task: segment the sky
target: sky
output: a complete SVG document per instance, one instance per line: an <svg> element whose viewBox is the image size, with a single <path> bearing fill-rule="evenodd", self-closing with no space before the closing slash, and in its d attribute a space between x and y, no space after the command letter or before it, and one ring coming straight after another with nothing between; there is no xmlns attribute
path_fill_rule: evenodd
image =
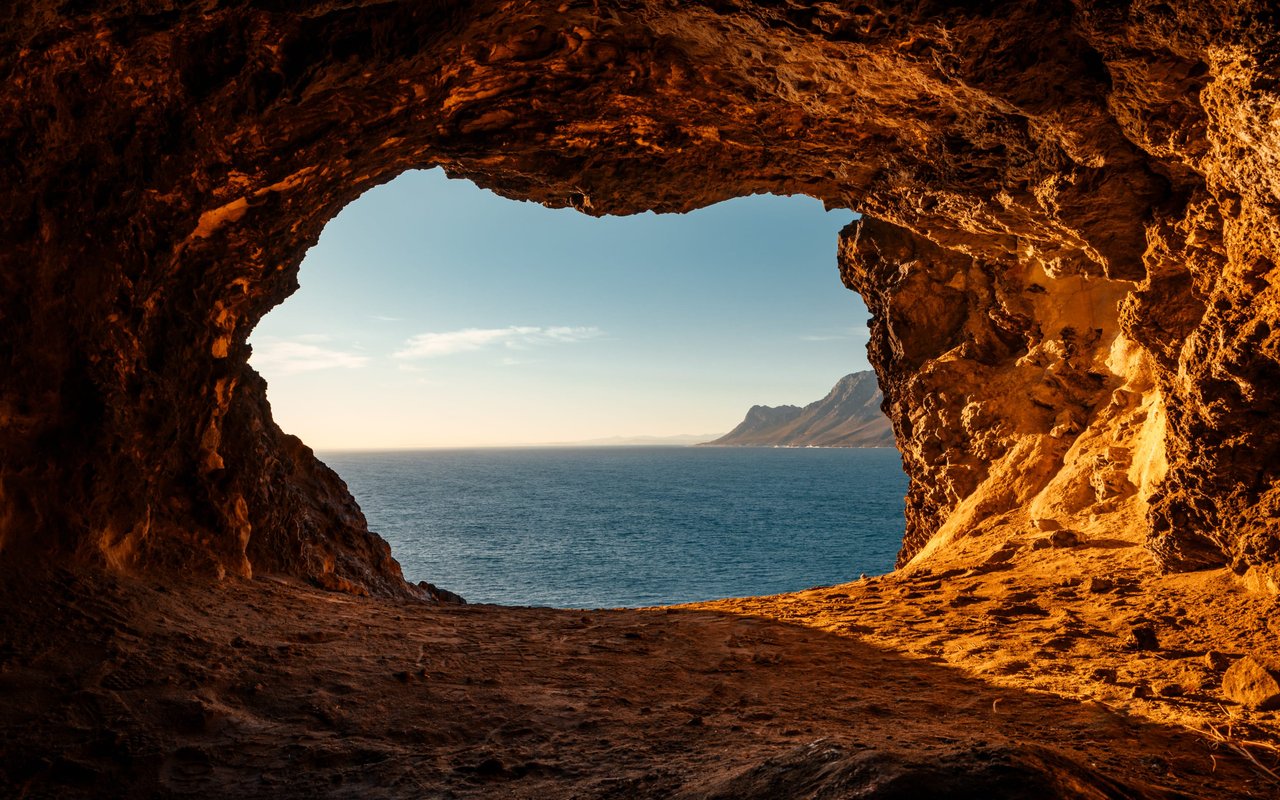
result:
<svg viewBox="0 0 1280 800"><path fill-rule="evenodd" d="M267 379L269 399L280 427L318 449L490 446L572 442L617 437L727 433L752 405L804 404L820 399L842 375L866 368L867 312L858 296L841 285L836 264L837 233L855 216L850 211L827 211L813 198L760 195L732 200L686 214L593 218L575 211L507 200L436 170L410 172L361 196L331 221L300 267L301 290L269 314L252 334L252 364Z"/></svg>

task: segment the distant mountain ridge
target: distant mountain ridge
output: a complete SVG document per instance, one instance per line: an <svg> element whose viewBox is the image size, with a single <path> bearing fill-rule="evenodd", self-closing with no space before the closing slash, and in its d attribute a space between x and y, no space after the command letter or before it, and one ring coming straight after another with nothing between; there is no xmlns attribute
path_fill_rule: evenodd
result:
<svg viewBox="0 0 1280 800"><path fill-rule="evenodd" d="M756 405L749 410L741 423L726 435L703 444L710 446L895 447L892 425L880 408L882 397L875 374L870 371L860 371L841 378L826 397L802 407L787 405L775 407Z"/></svg>

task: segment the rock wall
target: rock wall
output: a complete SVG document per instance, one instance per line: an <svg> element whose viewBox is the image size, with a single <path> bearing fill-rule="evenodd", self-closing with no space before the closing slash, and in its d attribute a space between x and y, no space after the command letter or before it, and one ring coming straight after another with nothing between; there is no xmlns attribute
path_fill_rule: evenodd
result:
<svg viewBox="0 0 1280 800"><path fill-rule="evenodd" d="M328 219L361 192L410 168L439 165L501 193L601 214L685 210L751 192L805 193L866 215L840 242L842 273L875 312L872 349L911 478L904 560L1022 504L1053 513L1107 513L1122 502L1150 532L1151 551L1170 569L1277 562L1277 296L1275 291L1280 145L1276 112L1280 27L1274 7L1260 2L833 3L625 0L510 1L328 0L304 4L119 0L94 5L21 0L0 11L0 173L9 189L0 199L0 559L79 557L125 569L164 565L210 573L280 572L355 591L406 592L384 542L371 534L341 481L271 421L262 383L246 363L252 326L296 288L297 265Z"/></svg>

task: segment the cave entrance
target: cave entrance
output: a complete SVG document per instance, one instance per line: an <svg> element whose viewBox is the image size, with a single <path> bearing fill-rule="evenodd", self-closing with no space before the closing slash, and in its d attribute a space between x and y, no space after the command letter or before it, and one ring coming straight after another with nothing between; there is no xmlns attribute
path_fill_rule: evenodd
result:
<svg viewBox="0 0 1280 800"><path fill-rule="evenodd" d="M506 200L435 170L410 172L365 194L331 221L300 269L301 292L267 317L253 333L253 365L267 378L274 415L284 430L297 434L345 478L374 530L388 540L409 581L427 580L475 601L564 606L644 605L803 589L890 570L902 537L905 476L892 448L695 448L733 429L754 404L807 404L838 393L841 376L869 369L865 353L867 312L859 297L840 286L834 255L837 234L853 213L825 211L813 198L763 195L733 200L687 214L596 218L568 210Z"/></svg>

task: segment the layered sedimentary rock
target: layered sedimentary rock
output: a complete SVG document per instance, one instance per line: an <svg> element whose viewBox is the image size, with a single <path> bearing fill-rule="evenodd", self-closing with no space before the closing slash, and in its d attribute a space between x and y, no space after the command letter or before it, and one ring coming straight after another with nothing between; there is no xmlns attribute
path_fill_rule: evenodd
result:
<svg viewBox="0 0 1280 800"><path fill-rule="evenodd" d="M119 567L174 565L209 572L294 574L347 590L402 592L399 570L336 476L271 421L262 383L246 364L252 326L296 288L297 265L328 219L362 191L411 168L439 165L501 193L600 214L684 210L751 192L805 193L865 215L840 243L843 275L874 311L872 352L912 481L904 560L1024 503L1059 513L1107 513L1123 500L1168 569L1275 564L1280 444L1276 273L1280 178L1277 16L1271 4L1242 2L790 3L573 0L564 3L322 0L304 5L123 0L95 5L22 0L0 11L0 172L8 188L0 202L0 546L5 560L74 556Z"/></svg>
<svg viewBox="0 0 1280 800"><path fill-rule="evenodd" d="M862 371L842 377L826 396L803 407L788 405L774 407L757 405L750 408L742 422L727 434L705 444L719 446L855 447L894 447L894 434L891 424L881 409L883 398L874 372Z"/></svg>

